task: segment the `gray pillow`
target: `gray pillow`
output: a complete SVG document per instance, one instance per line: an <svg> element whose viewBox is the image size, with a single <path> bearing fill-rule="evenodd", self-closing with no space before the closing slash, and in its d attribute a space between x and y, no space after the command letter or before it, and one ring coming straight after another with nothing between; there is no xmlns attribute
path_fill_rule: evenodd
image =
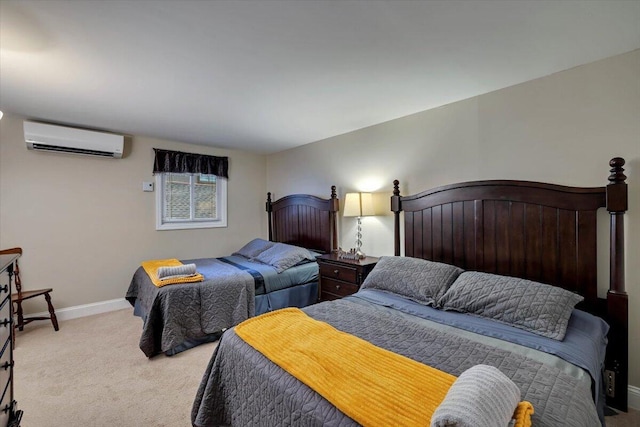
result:
<svg viewBox="0 0 640 427"><path fill-rule="evenodd" d="M240 255L250 259L254 258L262 252L272 247L276 243L259 238L256 238L249 242L236 252L231 255Z"/></svg>
<svg viewBox="0 0 640 427"><path fill-rule="evenodd" d="M393 293L423 304L432 305L436 302L463 271L459 268L451 265L410 257L386 257L382 257L364 281L362 288L368 288L377 289Z"/></svg>
<svg viewBox="0 0 640 427"><path fill-rule="evenodd" d="M558 340L563 340L569 319L575 305L584 299L583 297L561 288L523 279L478 272L464 272L438 301L438 305L447 310L452 310L492 319L539 335Z"/></svg>
<svg viewBox="0 0 640 427"><path fill-rule="evenodd" d="M308 250L304 248L296 246L280 243L275 243L274 245L257 255L254 259L265 264L273 266L276 270L279 273L304 261L315 261L315 256Z"/></svg>

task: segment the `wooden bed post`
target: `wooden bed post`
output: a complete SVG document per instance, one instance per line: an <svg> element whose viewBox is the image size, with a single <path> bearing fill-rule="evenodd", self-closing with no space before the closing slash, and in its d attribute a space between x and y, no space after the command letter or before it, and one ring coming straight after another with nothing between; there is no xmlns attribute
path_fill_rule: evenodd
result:
<svg viewBox="0 0 640 427"><path fill-rule="evenodd" d="M610 215L610 284L607 296L607 308L608 318L611 328L608 339L611 350L605 368L606 393L609 403L625 411L627 410L628 376L628 297L625 289L624 240L624 215L628 207L628 192L624 170L625 160L617 156L610 161L611 173L608 179L610 183L606 186L606 207Z"/></svg>
<svg viewBox="0 0 640 427"><path fill-rule="evenodd" d="M273 232L272 217L272 213L273 209L272 207L271 192L268 192L267 195L266 210L268 214L268 237L269 241L273 241Z"/></svg>
<svg viewBox="0 0 640 427"><path fill-rule="evenodd" d="M332 238L331 243L331 253L337 253L338 249L337 226L337 213L339 210L339 202L336 191L336 186L332 184L331 189L331 194L330 198L331 202L330 211L330 224L331 230L330 230Z"/></svg>
<svg viewBox="0 0 640 427"><path fill-rule="evenodd" d="M402 209L401 206L399 186L399 180L394 180L393 182L394 186L393 195L391 198L391 209L394 213L394 256L400 256L401 251L400 248L400 213Z"/></svg>

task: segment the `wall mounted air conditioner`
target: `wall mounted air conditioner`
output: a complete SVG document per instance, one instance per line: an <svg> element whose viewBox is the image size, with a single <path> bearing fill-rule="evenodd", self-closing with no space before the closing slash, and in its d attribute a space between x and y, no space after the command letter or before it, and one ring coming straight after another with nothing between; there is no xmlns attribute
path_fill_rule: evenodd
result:
<svg viewBox="0 0 640 427"><path fill-rule="evenodd" d="M24 133L25 141L29 150L45 151L116 158L122 158L124 145L124 136L107 133L34 122L28 121L24 121Z"/></svg>

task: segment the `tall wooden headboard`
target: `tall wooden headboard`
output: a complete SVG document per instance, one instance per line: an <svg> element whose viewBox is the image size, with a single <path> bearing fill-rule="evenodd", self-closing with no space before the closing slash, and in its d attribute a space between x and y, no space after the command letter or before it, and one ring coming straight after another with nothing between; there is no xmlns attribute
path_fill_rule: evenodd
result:
<svg viewBox="0 0 640 427"><path fill-rule="evenodd" d="M611 169L608 186L593 188L570 187L538 182L500 180L468 182L444 186L409 196L400 196L399 181L395 180L391 206L395 219L395 254L400 256L400 212L404 212L404 251L406 256L453 264L465 269L519 277L559 286L584 296L585 301L578 307L604 318L610 325L606 362L606 369L615 373L615 387L607 390L607 404L627 411L628 357L628 298L625 290L624 261L624 229L623 216L627 209L627 186L623 168L625 161L621 157L610 160ZM597 209L606 207L610 215L610 282L606 300L597 296Z"/></svg>
<svg viewBox="0 0 640 427"><path fill-rule="evenodd" d="M337 238L336 216L339 209L339 201L336 194L336 187L332 185L330 199L323 199L312 195L302 194L297 194L286 196L276 201L272 201L270 191L267 195L266 210L268 214L269 230L269 240L296 245L326 253L330 253L338 247Z"/></svg>

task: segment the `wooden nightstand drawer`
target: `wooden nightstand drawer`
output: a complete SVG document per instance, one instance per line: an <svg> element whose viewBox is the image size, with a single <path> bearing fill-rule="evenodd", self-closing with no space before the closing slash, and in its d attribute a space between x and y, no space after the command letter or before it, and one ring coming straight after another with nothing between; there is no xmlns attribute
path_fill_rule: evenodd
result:
<svg viewBox="0 0 640 427"><path fill-rule="evenodd" d="M19 426L22 415L22 411L16 410L16 402L14 398L13 385L13 343L12 336L14 332L12 319L13 315L11 296L11 289L13 284L17 278L16 274L18 267L17 260L22 252L19 248L0 251L0 400L0 426Z"/></svg>
<svg viewBox="0 0 640 427"><path fill-rule="evenodd" d="M357 260L342 259L333 254L322 255L318 258L320 277L319 297L320 301L324 301L337 299L354 294L358 291L361 284L377 262L379 258L371 257L366 257L365 259Z"/></svg>
<svg viewBox="0 0 640 427"><path fill-rule="evenodd" d="M6 340L10 337L12 325L11 318L11 301L9 296L5 296L0 304L0 342L4 344Z"/></svg>
<svg viewBox="0 0 640 427"><path fill-rule="evenodd" d="M12 367L10 343L10 337L0 346L0 350L3 351L0 357L0 393L7 388L7 384L11 378L11 369ZM1 396L4 397L4 395Z"/></svg>
<svg viewBox="0 0 640 427"><path fill-rule="evenodd" d="M322 292L330 293L335 295L342 296L347 296L357 292L359 288L357 285L345 282L335 280L323 277L322 282Z"/></svg>
<svg viewBox="0 0 640 427"><path fill-rule="evenodd" d="M357 279L357 272L356 268L341 265L325 263L320 263L320 275L324 278L330 278L337 279L349 282L356 283Z"/></svg>

